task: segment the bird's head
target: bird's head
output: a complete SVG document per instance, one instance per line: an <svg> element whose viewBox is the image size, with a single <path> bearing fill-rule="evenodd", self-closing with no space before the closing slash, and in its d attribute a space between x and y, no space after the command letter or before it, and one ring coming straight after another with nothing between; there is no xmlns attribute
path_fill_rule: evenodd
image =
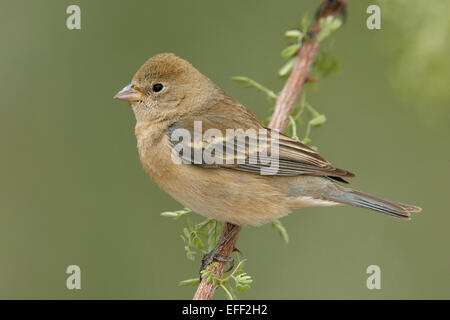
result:
<svg viewBox="0 0 450 320"><path fill-rule="evenodd" d="M133 78L131 83L126 86L114 96L115 99L129 101L136 116L138 122L152 121L168 119L175 119L204 105L205 100L209 98L216 91L216 87L208 78L204 76L189 63L173 54L158 54L145 62L137 72Z"/></svg>

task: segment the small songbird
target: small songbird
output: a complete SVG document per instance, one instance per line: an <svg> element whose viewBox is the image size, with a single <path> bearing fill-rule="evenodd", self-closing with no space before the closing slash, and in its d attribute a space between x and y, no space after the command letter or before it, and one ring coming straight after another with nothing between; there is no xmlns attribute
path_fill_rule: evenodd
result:
<svg viewBox="0 0 450 320"><path fill-rule="evenodd" d="M369 209L400 218L410 219L411 213L421 212L421 208L383 199L344 187L341 183L347 183L344 179L355 176L351 172L334 167L315 151L303 144L280 133L278 137L278 170L273 174L262 174L261 169L266 165L262 161L250 162L249 159L256 149L249 148L239 160L243 161L207 163L201 160L195 162L193 156L179 156L185 160L181 162L174 161L173 152L175 145L172 135L178 128L194 134L195 122L201 122L201 133L205 133L208 129L217 129L226 138L227 129L258 130L265 129L262 123L246 108L223 91L188 62L172 54L160 54L151 58L137 71L131 83L116 94L115 99L129 101L133 110L137 121L135 131L140 159L145 170L156 184L184 206L205 217L241 226L246 225L258 226L286 215L292 210L305 207L347 205ZM205 145L191 144L193 152L206 150ZM269 134L267 140L273 139L275 131L268 129ZM212 258L219 252L213 249Z"/></svg>

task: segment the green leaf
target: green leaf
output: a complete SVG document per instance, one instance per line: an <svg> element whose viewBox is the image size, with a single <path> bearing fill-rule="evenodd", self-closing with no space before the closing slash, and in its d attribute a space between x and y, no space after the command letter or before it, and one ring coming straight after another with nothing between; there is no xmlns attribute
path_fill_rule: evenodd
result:
<svg viewBox="0 0 450 320"><path fill-rule="evenodd" d="M330 54L323 49L322 48L313 63L313 68L312 73L320 77L326 77L333 73L339 73L340 69L339 63L338 59L334 56Z"/></svg>
<svg viewBox="0 0 450 320"><path fill-rule="evenodd" d="M266 95L268 99L273 99L274 101L277 97L277 96L273 91L265 87L259 83L247 77L240 76L239 76L232 77L232 80L238 82L244 83L249 87L253 87L255 88Z"/></svg>
<svg viewBox="0 0 450 320"><path fill-rule="evenodd" d="M249 284L253 282L251 276L244 272L243 272L236 276L236 281L243 284Z"/></svg>
<svg viewBox="0 0 450 320"><path fill-rule="evenodd" d="M208 234L202 231L197 231L197 234L205 238L208 238Z"/></svg>
<svg viewBox="0 0 450 320"><path fill-rule="evenodd" d="M299 27L300 25L300 29L305 35L307 31L308 32L309 27L311 24L312 19L310 15L310 14L306 13L308 14L303 15L303 16L300 22Z"/></svg>
<svg viewBox="0 0 450 320"><path fill-rule="evenodd" d="M285 242L285 243L289 243L289 236L286 229L284 227L281 222L282 221L277 220L273 220L272 222L272 226L277 230L282 238Z"/></svg>
<svg viewBox="0 0 450 320"><path fill-rule="evenodd" d="M326 118L325 115L322 114L310 120L310 124L313 126L317 126L316 127L321 125L326 122Z"/></svg>
<svg viewBox="0 0 450 320"><path fill-rule="evenodd" d="M178 216L179 215L175 212L171 212L170 211L166 212L163 212L159 214L162 216L174 218Z"/></svg>
<svg viewBox="0 0 450 320"><path fill-rule="evenodd" d="M250 289L250 285L246 284L240 284L240 283L236 285L236 290L239 292L245 292L249 290Z"/></svg>
<svg viewBox="0 0 450 320"><path fill-rule="evenodd" d="M301 40L303 36L303 34L300 30L294 29L292 30L290 30L286 31L285 36L289 38L298 38L296 39Z"/></svg>
<svg viewBox="0 0 450 320"><path fill-rule="evenodd" d="M331 16L327 16L326 18L320 18L319 23L321 30L317 35L316 38L317 41L322 41L327 37L334 31L340 28L343 23L342 19Z"/></svg>
<svg viewBox="0 0 450 320"><path fill-rule="evenodd" d="M187 227L184 227L183 230L184 234L188 240L189 238L190 240L190 233Z"/></svg>
<svg viewBox="0 0 450 320"><path fill-rule="evenodd" d="M184 216L192 212L193 211L187 208L184 208L184 209L176 211L168 211L160 213L161 216L169 217L175 219L175 220L179 219Z"/></svg>
<svg viewBox="0 0 450 320"><path fill-rule="evenodd" d="M307 137L305 137L301 142L306 145L309 145L311 143L311 139Z"/></svg>
<svg viewBox="0 0 450 320"><path fill-rule="evenodd" d="M178 283L178 286L182 287L189 286L195 286L199 284L200 283L200 279L198 278L192 278L194 279L189 279L183 280Z"/></svg>
<svg viewBox="0 0 450 320"><path fill-rule="evenodd" d="M210 272L208 269L208 268L201 270L200 275L201 273L201 278L205 278Z"/></svg>
<svg viewBox="0 0 450 320"><path fill-rule="evenodd" d="M288 60L284 66L280 68L279 72L278 70L278 75L281 77L288 75L292 70L295 64L296 58L297 57L293 57L289 60Z"/></svg>
<svg viewBox="0 0 450 320"><path fill-rule="evenodd" d="M301 44L294 44L286 48L281 52L281 56L286 59L291 57L297 54L298 49L299 51L300 45Z"/></svg>
<svg viewBox="0 0 450 320"><path fill-rule="evenodd" d="M197 237L195 239L196 247L200 250L204 248L204 245L201 239Z"/></svg>

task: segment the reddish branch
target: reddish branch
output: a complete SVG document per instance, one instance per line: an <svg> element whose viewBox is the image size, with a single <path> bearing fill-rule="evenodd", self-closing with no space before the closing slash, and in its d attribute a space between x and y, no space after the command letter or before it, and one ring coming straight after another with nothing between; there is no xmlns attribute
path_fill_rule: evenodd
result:
<svg viewBox="0 0 450 320"><path fill-rule="evenodd" d="M319 20L328 16L332 16L337 17L345 15L345 1L330 0L323 1L316 15L315 22L299 51L297 60L290 76L283 89L278 96L275 109L270 122L269 127L283 132L289 123L289 117L294 107L296 101L308 77L312 64L320 46L320 42L315 40L315 36L320 30Z"/></svg>
<svg viewBox="0 0 450 320"><path fill-rule="evenodd" d="M212 298L218 286L213 286L213 284L207 282L207 278L203 278L201 281L193 298L193 300L208 300ZM219 253L223 255L230 256L234 250L235 244L238 238L241 228L239 228L234 234L232 238L223 245ZM217 278L222 278L223 272L225 265L223 262L219 262L218 268L213 268L212 270ZM223 228L221 238L232 229L233 225L229 223L226 223Z"/></svg>
<svg viewBox="0 0 450 320"><path fill-rule="evenodd" d="M307 80L313 62L320 46L320 42L315 39L320 30L319 20L328 16L341 17L345 17L345 4L346 0L323 0L316 14L314 25L312 26L299 51L295 65L283 89L279 94L277 98L275 110L270 121L269 128L283 132L286 128L289 122L289 116L302 89L304 84ZM200 283L193 298L195 300L208 300L212 298L217 288L212 283L208 283L206 278L203 278ZM241 228L239 228L230 240L224 244L219 253L226 256L231 255L235 247ZM211 269L217 278L222 278L225 265L225 262L219 262L219 267ZM232 224L226 223L222 231L221 238L232 229Z"/></svg>

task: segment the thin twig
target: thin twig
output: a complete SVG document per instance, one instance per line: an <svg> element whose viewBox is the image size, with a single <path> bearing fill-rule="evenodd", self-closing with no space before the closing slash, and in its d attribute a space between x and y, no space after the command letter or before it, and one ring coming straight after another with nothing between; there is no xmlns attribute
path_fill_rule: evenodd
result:
<svg viewBox="0 0 450 320"><path fill-rule="evenodd" d="M283 132L289 124L289 117L293 109L297 99L309 74L313 62L320 46L320 41L316 40L316 36L320 31L320 27L319 20L328 16L341 17L345 16L345 6L346 0L323 0L317 12L314 24L311 28L307 37L303 41L302 47L300 48L295 65L283 89L280 93L277 98L275 110L270 121L269 128ZM217 286L212 283L208 283L207 278L203 278L200 283L193 298L195 300L209 300L214 296ZM231 256L241 229L240 226L233 236L220 250L220 254L227 256ZM219 266L212 270L217 278L222 278L225 262L219 262ZM221 238L232 229L233 225L227 222L223 228Z"/></svg>
<svg viewBox="0 0 450 320"><path fill-rule="evenodd" d="M283 89L278 96L275 109L268 128L276 129L282 133L289 123L289 116L293 109L297 99L309 74L313 62L320 46L320 41L315 40L315 36L320 32L320 27L319 20L328 16L338 17L345 15L345 0L326 0L322 2L316 15L314 24L310 30L308 37L304 38L303 44L298 54L296 63L290 76Z"/></svg>

